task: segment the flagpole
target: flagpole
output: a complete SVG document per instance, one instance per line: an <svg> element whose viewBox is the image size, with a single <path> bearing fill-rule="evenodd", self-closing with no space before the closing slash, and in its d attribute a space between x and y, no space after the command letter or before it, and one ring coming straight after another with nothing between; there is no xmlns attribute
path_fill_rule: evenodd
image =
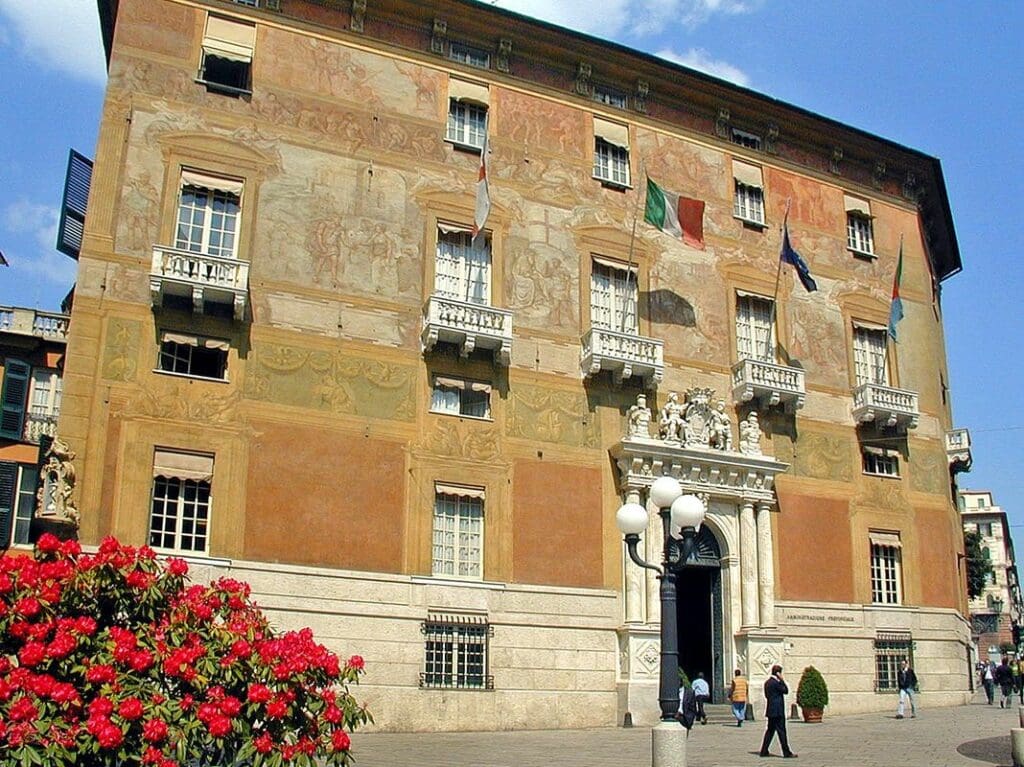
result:
<svg viewBox="0 0 1024 767"><path fill-rule="evenodd" d="M782 260L781 255L778 259L776 280L775 285L772 303L771 324L774 327L776 316L777 299L780 285ZM791 202L791 198L787 198L786 210L784 216L784 233L788 223L788 217L790 210Z"/></svg>
<svg viewBox="0 0 1024 767"><path fill-rule="evenodd" d="M639 205L642 192L638 188L634 207L632 228L628 252L627 271L627 288L633 272L633 263L634 251ZM625 333L625 326L627 314L626 306L624 303L620 328L620 332ZM645 163L641 160L641 175L646 186L646 176ZM634 297L634 311L638 316L638 302ZM637 292L639 292L639 283L637 274ZM637 324L639 324L639 319L637 316Z"/></svg>

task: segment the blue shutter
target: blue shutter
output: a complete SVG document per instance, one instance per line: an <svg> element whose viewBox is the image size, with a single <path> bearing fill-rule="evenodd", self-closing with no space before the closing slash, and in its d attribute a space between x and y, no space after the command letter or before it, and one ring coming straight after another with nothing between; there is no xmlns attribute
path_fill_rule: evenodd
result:
<svg viewBox="0 0 1024 767"><path fill-rule="evenodd" d="M73 258L78 259L81 247L93 166L93 162L75 151L71 149L67 168L56 247L61 252Z"/></svg>
<svg viewBox="0 0 1024 767"><path fill-rule="evenodd" d="M3 387L0 397L0 404L3 408L0 412L0 436L15 440L22 441L29 377L31 368L27 363L13 359L7 359L5 365Z"/></svg>
<svg viewBox="0 0 1024 767"><path fill-rule="evenodd" d="M6 549L10 546L15 502L17 495L17 485L18 463L9 461L0 461L0 549Z"/></svg>

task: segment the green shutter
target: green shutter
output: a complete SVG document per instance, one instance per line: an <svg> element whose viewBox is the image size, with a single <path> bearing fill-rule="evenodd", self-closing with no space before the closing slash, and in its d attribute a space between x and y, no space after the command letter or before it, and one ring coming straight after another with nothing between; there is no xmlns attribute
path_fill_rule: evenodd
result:
<svg viewBox="0 0 1024 767"><path fill-rule="evenodd" d="M0 436L15 440L22 440L30 372L31 368L27 363L13 359L6 359L5 366L3 388L0 400L2 407L0 414Z"/></svg>
<svg viewBox="0 0 1024 767"><path fill-rule="evenodd" d="M17 496L17 485L18 463L9 461L0 461L0 549L6 549L10 546L14 513L14 508Z"/></svg>

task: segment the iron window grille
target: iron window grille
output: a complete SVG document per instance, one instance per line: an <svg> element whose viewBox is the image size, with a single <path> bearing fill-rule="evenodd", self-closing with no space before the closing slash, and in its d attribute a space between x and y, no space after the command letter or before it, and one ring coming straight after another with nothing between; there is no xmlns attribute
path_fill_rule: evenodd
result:
<svg viewBox="0 0 1024 767"><path fill-rule="evenodd" d="M419 687L423 688L481 690L494 690L494 677L488 674L489 641L493 634L493 628L484 616L452 615L431 615L421 626L421 632L425 638L424 670L420 675Z"/></svg>
<svg viewBox="0 0 1024 767"><path fill-rule="evenodd" d="M909 660L913 667L913 645L912 636L908 633L896 632L879 632L874 642L876 675L875 682L875 693L898 693L898 671L903 660Z"/></svg>

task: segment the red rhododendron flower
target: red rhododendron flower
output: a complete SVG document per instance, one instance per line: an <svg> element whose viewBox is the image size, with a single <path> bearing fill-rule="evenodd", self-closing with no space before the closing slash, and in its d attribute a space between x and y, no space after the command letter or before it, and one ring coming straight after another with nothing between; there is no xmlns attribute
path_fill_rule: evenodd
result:
<svg viewBox="0 0 1024 767"><path fill-rule="evenodd" d="M364 659L358 655L354 655L349 658L347 665L350 668L357 670L363 670L365 665Z"/></svg>
<svg viewBox="0 0 1024 767"><path fill-rule="evenodd" d="M52 553L61 550L61 542L57 537L50 533L45 533L40 536L36 543L37 550L43 553Z"/></svg>
<svg viewBox="0 0 1024 767"><path fill-rule="evenodd" d="M343 730L334 730L332 734L332 745L335 751L345 751L349 750L351 742L348 734Z"/></svg>
<svg viewBox="0 0 1024 767"><path fill-rule="evenodd" d="M46 659L47 654L45 646L41 643L37 642L27 642L18 654L19 661L23 666L30 667L37 665Z"/></svg>
<svg viewBox="0 0 1024 767"><path fill-rule="evenodd" d="M39 613L41 609L41 605L39 601L32 597L25 597L14 603L14 612L19 615L28 618L33 617Z"/></svg>
<svg viewBox="0 0 1024 767"><path fill-rule="evenodd" d="M264 703L270 701L272 697L272 692L268 687L262 684L257 683L249 686L248 693L248 701L255 703Z"/></svg>
<svg viewBox="0 0 1024 767"><path fill-rule="evenodd" d="M168 570L171 574L179 577L184 576L188 573L189 566L185 561L179 558L172 558L168 560Z"/></svg>
<svg viewBox="0 0 1024 767"><path fill-rule="evenodd" d="M118 708L119 715L125 719L130 720L134 720L140 718L143 713L143 704L139 699L132 697L124 700Z"/></svg>
<svg viewBox="0 0 1024 767"><path fill-rule="evenodd" d="M34 721L38 715L38 711L34 703L28 698L23 696L17 699L10 708L9 712L9 716L12 721Z"/></svg>
<svg viewBox="0 0 1024 767"><path fill-rule="evenodd" d="M278 698L269 702L266 707L268 717L273 718L283 718L287 713L287 704Z"/></svg>
<svg viewBox="0 0 1024 767"><path fill-rule="evenodd" d="M264 754L271 752L273 749L273 741L269 733L263 732L253 740L253 745L257 753Z"/></svg>
<svg viewBox="0 0 1024 767"><path fill-rule="evenodd" d="M116 671L112 666L106 665L96 665L89 668L86 673L86 680L92 683L99 684L113 682L116 677Z"/></svg>
<svg viewBox="0 0 1024 767"><path fill-rule="evenodd" d="M168 725L162 719L149 719L143 725L143 737L147 742L154 743L162 742L167 737L168 731Z"/></svg>
<svg viewBox="0 0 1024 767"><path fill-rule="evenodd" d="M208 722L207 727L211 735L216 738L222 738L231 732L232 727L230 719L224 716L215 716Z"/></svg>
<svg viewBox="0 0 1024 767"><path fill-rule="evenodd" d="M220 710L225 716L233 718L239 714L241 710L241 701L232 696L226 696L219 704Z"/></svg>

